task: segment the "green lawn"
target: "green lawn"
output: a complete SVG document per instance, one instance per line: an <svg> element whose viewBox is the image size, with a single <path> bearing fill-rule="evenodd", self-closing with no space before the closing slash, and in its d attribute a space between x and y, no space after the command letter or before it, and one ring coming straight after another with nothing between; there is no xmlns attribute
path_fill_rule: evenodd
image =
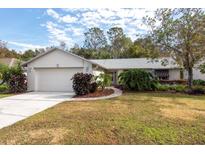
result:
<svg viewBox="0 0 205 154"><path fill-rule="evenodd" d="M0 98L11 96L13 94L0 94Z"/></svg>
<svg viewBox="0 0 205 154"><path fill-rule="evenodd" d="M191 96L185 95L146 93L125 93L120 97L107 100L84 102L65 102L31 117L6 128L0 129L0 144L205 144L205 96Z"/></svg>

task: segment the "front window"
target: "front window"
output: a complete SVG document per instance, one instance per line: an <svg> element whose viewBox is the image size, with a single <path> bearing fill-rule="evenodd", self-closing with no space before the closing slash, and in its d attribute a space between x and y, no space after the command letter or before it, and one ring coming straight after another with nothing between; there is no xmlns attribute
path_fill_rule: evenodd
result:
<svg viewBox="0 0 205 154"><path fill-rule="evenodd" d="M169 78L169 70L155 70L155 76L160 80L168 80Z"/></svg>

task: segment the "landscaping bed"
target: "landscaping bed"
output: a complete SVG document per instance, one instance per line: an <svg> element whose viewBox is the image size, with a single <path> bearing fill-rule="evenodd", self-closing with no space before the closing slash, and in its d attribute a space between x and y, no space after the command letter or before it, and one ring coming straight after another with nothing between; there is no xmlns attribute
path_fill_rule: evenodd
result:
<svg viewBox="0 0 205 154"><path fill-rule="evenodd" d="M103 90L99 89L92 93L89 93L85 95L77 95L73 97L75 98L92 98L97 97L108 96L114 93L114 90L113 89L109 89L107 88Z"/></svg>

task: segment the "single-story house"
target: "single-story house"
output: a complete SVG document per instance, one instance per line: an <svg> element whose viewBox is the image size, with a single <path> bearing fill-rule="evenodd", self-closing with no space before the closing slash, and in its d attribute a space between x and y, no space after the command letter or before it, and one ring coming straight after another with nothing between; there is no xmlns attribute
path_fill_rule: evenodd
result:
<svg viewBox="0 0 205 154"><path fill-rule="evenodd" d="M117 75L124 70L135 68L140 68L144 69L153 73L163 80L177 80L183 77L180 72L181 69L168 58L168 64L164 65L159 61L151 61L145 58L118 59L112 59L92 60L88 60L72 53L64 51L63 49L53 48L48 51L43 53L24 63L22 65L27 71L27 75L28 91L73 91L71 78L75 73L80 72L87 73L91 73L95 74L103 71L111 73L113 76L113 83L117 83ZM194 70L194 79L205 79L205 75L202 75L198 70ZM187 74L184 72L184 79L187 79Z"/></svg>
<svg viewBox="0 0 205 154"><path fill-rule="evenodd" d="M102 67L98 67L94 72L96 75L100 73L105 70L109 73L113 74L112 75L113 84L117 84L117 78L120 73L125 70L138 68L146 70L156 76L161 80L186 80L188 79L188 75L187 71L183 71L176 63L172 58L168 57L164 58L160 58L156 60L149 59L145 58L136 58L116 59L98 59L90 60L93 62L97 64ZM205 74L202 74L199 69L195 68L193 70L193 79L200 79L205 80Z"/></svg>

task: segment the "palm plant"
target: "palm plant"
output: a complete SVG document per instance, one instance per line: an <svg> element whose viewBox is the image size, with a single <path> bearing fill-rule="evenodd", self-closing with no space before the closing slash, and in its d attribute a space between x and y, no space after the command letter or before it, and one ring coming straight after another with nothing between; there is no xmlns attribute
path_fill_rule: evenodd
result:
<svg viewBox="0 0 205 154"><path fill-rule="evenodd" d="M141 69L132 69L125 71L120 74L119 77L119 83L123 85L126 88L130 90L134 90L138 91L143 90L155 90L158 82L157 81L154 77L150 72L147 72Z"/></svg>
<svg viewBox="0 0 205 154"><path fill-rule="evenodd" d="M100 74L98 75L100 76L96 76L96 81L99 87L101 87L101 88L103 91L106 86L110 86L111 84L111 75L106 73L102 73Z"/></svg>

